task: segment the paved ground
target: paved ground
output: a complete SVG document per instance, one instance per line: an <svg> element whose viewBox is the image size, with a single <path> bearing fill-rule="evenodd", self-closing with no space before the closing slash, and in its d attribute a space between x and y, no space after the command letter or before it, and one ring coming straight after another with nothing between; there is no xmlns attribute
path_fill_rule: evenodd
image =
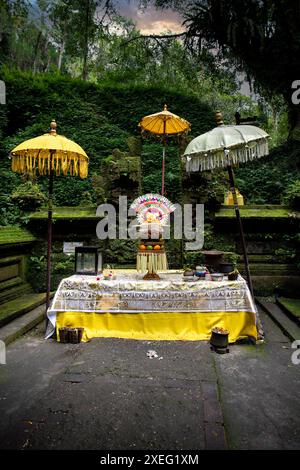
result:
<svg viewBox="0 0 300 470"><path fill-rule="evenodd" d="M7 365L0 366L0 448L37 449L209 449L217 448L252 449L300 449L300 365L293 365L291 361L292 348L289 341L271 321L262 314L267 337L266 343L255 346L245 345L232 346L228 355L218 355L211 352L207 342L154 342L111 339L95 339L89 343L74 345L59 344L51 340L43 341L41 326L9 346L7 352ZM149 359L146 352L155 349L161 358Z"/></svg>

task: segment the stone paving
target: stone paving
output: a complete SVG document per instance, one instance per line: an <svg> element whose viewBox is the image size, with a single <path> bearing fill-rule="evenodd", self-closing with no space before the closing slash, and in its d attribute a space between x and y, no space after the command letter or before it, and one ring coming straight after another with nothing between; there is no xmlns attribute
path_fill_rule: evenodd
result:
<svg viewBox="0 0 300 470"><path fill-rule="evenodd" d="M291 343L271 320L261 313L266 333L266 343L255 346L243 344L230 346L230 354L220 355L211 352L207 342L155 342L114 339L94 339L90 342L77 345L57 343L53 340L43 340L43 324L7 347L7 365L0 365L0 449L143 449L147 450L174 449L300 449L300 366L291 363ZM148 359L147 350L156 350L158 358Z"/></svg>

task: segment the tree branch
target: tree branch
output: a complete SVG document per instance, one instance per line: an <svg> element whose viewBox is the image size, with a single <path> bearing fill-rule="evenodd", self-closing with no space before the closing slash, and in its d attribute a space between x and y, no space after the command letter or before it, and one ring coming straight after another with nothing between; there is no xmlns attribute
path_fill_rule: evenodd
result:
<svg viewBox="0 0 300 470"><path fill-rule="evenodd" d="M168 34L160 35L141 35L133 37L129 39L123 41L122 46L123 47L136 40L143 39L152 39L156 41L158 41L162 39L170 39L183 37L187 37L188 32L183 32L181 33Z"/></svg>

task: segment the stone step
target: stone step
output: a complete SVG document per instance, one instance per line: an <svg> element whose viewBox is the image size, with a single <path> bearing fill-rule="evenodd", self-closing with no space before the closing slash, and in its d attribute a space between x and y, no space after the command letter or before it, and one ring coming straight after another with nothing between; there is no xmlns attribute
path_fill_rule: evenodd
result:
<svg viewBox="0 0 300 470"><path fill-rule="evenodd" d="M4 342L7 345L14 341L18 338L23 335L29 331L45 319L45 311L46 307L44 303L29 312L22 315L21 317L17 318L1 328L0 329L0 340Z"/></svg>
<svg viewBox="0 0 300 470"><path fill-rule="evenodd" d="M300 326L300 299L284 298L278 298L276 302L279 306L289 317L292 320Z"/></svg>
<svg viewBox="0 0 300 470"><path fill-rule="evenodd" d="M46 297L45 293L32 293L23 295L17 299L11 300L1 305L0 306L0 327L4 326L16 318L17 318L34 309L44 303Z"/></svg>
<svg viewBox="0 0 300 470"><path fill-rule="evenodd" d="M17 280L21 278L15 278L15 283L11 282L10 288L9 285L9 281L5 281L8 285L6 289L2 289L0 292L0 308L1 310L1 305L5 303L21 297L28 294L33 293L33 290L30 284L23 282L17 282L19 281Z"/></svg>
<svg viewBox="0 0 300 470"><path fill-rule="evenodd" d="M6 290L24 283L24 280L20 277L15 277L11 279L10 279L0 282L0 293Z"/></svg>
<svg viewBox="0 0 300 470"><path fill-rule="evenodd" d="M286 315L282 309L276 304L272 302L266 301L260 298L256 298L257 304L266 311L266 312L272 319L280 328L287 337L292 341L300 339L300 327Z"/></svg>
<svg viewBox="0 0 300 470"><path fill-rule="evenodd" d="M249 261L250 270L252 275L285 275L283 276L297 275L298 273L297 267L294 265L281 264L271 263L253 263ZM241 261L237 267L241 272L245 271L244 270L244 265Z"/></svg>

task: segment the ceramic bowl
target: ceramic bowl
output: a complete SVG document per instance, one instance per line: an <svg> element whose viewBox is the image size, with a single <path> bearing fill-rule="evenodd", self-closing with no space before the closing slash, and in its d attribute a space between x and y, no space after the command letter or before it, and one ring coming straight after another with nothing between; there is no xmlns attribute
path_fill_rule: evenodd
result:
<svg viewBox="0 0 300 470"><path fill-rule="evenodd" d="M212 281L222 281L224 276L223 273L212 273L211 276Z"/></svg>
<svg viewBox="0 0 300 470"><path fill-rule="evenodd" d="M195 274L195 276L201 278L205 278L206 271L196 271Z"/></svg>

